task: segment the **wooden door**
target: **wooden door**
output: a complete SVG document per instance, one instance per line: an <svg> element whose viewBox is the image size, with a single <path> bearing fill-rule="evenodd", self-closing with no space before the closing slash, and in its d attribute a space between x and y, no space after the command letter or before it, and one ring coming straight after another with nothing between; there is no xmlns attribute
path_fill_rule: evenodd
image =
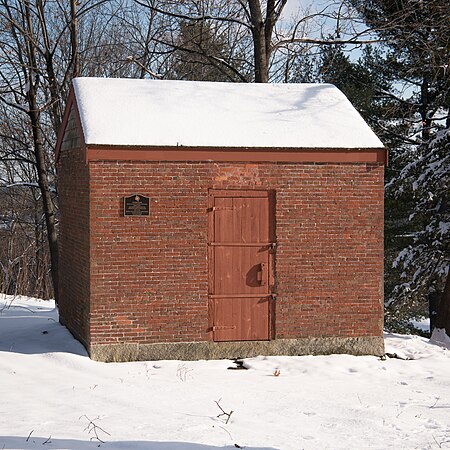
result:
<svg viewBox="0 0 450 450"><path fill-rule="evenodd" d="M270 340L271 320L271 302L273 285L274 219L272 197L268 191L218 191L210 191L209 225L210 297L210 318L214 341Z"/></svg>

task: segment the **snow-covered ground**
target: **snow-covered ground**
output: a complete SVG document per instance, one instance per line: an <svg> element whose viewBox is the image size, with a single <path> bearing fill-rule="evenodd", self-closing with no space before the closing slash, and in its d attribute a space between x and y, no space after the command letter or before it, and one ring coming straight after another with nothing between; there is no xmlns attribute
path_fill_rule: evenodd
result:
<svg viewBox="0 0 450 450"><path fill-rule="evenodd" d="M57 313L52 302L21 298L0 298L0 449L119 449L196 450L246 448L250 450L349 449L450 449L450 351L416 336L386 335L386 351L405 359L381 359L374 357L355 357L347 355L290 357L259 357L244 360L248 370L227 370L234 365L231 361L158 361L107 364L91 361L83 348L58 321ZM222 415L216 401L230 416Z"/></svg>

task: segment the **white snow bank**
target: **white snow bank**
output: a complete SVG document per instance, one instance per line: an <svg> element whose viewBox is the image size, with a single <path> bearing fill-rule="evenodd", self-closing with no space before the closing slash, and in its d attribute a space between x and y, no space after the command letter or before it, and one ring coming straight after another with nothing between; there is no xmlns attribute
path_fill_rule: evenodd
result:
<svg viewBox="0 0 450 450"><path fill-rule="evenodd" d="M433 331L430 341L438 345L448 349L450 350L450 338L446 333L445 329L441 329L435 328Z"/></svg>
<svg viewBox="0 0 450 450"><path fill-rule="evenodd" d="M419 337L387 334L385 338L388 352L414 359L406 360L344 355L291 357L255 357L243 361L250 370L228 370L232 361L152 361L108 364L91 361L80 344L58 323L54 303L32 299L3 297L0 302L0 449L51 449L92 450L96 449L159 450L211 450L244 448L248 450L425 449L450 448L449 398L450 386L450 352ZM233 412L228 423L215 401L228 413Z"/></svg>
<svg viewBox="0 0 450 450"><path fill-rule="evenodd" d="M154 146L296 148L378 148L384 146L341 91L329 84L262 84L195 82L127 79L75 78L73 84L86 144Z"/></svg>

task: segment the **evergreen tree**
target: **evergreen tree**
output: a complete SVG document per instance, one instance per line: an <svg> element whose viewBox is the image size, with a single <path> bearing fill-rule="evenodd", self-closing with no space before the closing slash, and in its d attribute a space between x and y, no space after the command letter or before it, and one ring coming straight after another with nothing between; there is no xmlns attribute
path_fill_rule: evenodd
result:
<svg viewBox="0 0 450 450"><path fill-rule="evenodd" d="M405 113L411 117L413 113L418 113L420 117L421 138L426 144L436 126L433 122L441 107L447 109L450 105L450 81L448 68L450 56L449 36L450 4L447 0L367 0L352 0L369 25L380 35L389 50L387 62L397 76L397 82L408 84L412 89L412 93L404 104ZM408 97L403 93L403 99Z"/></svg>
<svg viewBox="0 0 450 450"><path fill-rule="evenodd" d="M378 134L382 136L383 140L391 141L391 136L386 132L390 125L390 120L397 115L396 105L386 93L392 90L392 73L386 68L384 59L380 50L365 46L358 60L352 61L340 44L333 46L323 46L321 51L319 67L319 79L324 82L332 83L343 91L363 117L374 127Z"/></svg>
<svg viewBox="0 0 450 450"><path fill-rule="evenodd" d="M442 126L450 127L450 73L449 69L450 55L450 3L446 0L368 0L352 0L369 25L380 35L388 49L387 62L395 75L395 83L403 90L401 95L392 93L401 107L397 122L407 125L392 153L386 188L387 200L387 217L397 229L390 243L395 248L403 247L394 261L394 268L390 270L391 275L397 275L392 291L387 293L387 314L388 324L406 323L409 315L424 314L427 309L436 311L435 306L442 294L449 267L448 228L448 175L449 171L447 134L437 133ZM446 325L448 334L450 331L450 324Z"/></svg>
<svg viewBox="0 0 450 450"><path fill-rule="evenodd" d="M185 20L180 22L180 29L179 36L176 42L176 49L173 55L172 69L169 78L196 81L236 81L236 77L233 71L226 67L222 62L226 60L232 62L233 67L238 68L240 64L237 58L233 58L226 38L206 20L195 22Z"/></svg>

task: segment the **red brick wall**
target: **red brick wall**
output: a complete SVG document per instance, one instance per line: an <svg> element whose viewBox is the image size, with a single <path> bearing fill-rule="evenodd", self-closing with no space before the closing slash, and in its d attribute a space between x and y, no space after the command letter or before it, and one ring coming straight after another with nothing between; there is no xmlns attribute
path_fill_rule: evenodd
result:
<svg viewBox="0 0 450 450"><path fill-rule="evenodd" d="M91 237L91 344L133 342L143 343L197 341L208 340L207 221L207 188L226 189L274 189L276 193L276 231L278 246L276 258L277 292L275 329L277 338L290 338L328 336L352 337L359 336L380 336L382 331L383 259L383 166L379 164L212 163L142 162L90 162L89 169L91 192L90 215ZM149 217L122 217L122 198L134 193L150 196L150 211Z"/></svg>
<svg viewBox="0 0 450 450"><path fill-rule="evenodd" d="M80 148L80 139L73 114L70 115L61 148L61 154L58 166L58 186L60 219L59 225L59 303L60 321L82 342L87 346L89 342L89 303L90 271L89 236L89 181L88 172L83 153Z"/></svg>

